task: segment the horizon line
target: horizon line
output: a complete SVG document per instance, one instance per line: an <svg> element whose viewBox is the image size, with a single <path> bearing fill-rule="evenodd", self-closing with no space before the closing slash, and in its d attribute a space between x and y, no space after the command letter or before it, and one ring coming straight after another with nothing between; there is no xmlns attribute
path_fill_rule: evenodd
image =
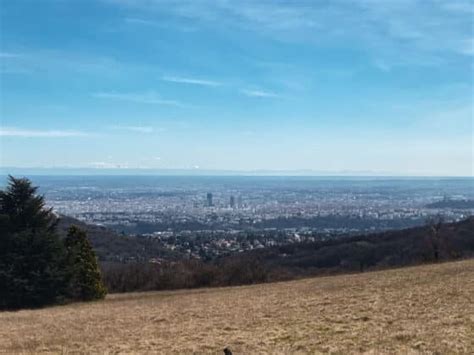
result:
<svg viewBox="0 0 474 355"><path fill-rule="evenodd" d="M141 167L128 168L130 167L116 168L84 167L4 167L0 166L0 175L9 175L17 173L24 173L37 176L48 175L43 173L49 172L51 175L62 176L84 175L107 176L137 176L141 175L154 176L233 176L276 177L280 176L289 177L358 177L417 178L474 178L474 175L455 175L418 173L377 171L365 170L325 170L303 169L255 169L251 170L217 169L189 168L155 168ZM13 170L11 173L7 170Z"/></svg>

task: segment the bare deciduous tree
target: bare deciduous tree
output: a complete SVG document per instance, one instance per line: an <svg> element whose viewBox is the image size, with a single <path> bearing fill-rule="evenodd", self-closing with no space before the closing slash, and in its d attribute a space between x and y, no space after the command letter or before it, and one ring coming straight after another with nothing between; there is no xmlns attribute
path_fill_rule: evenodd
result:
<svg viewBox="0 0 474 355"><path fill-rule="evenodd" d="M426 221L429 228L429 239L431 247L433 251L433 257L435 262L439 261L441 249L442 248L443 240L441 232L442 227L444 223L444 218L440 215L430 218Z"/></svg>

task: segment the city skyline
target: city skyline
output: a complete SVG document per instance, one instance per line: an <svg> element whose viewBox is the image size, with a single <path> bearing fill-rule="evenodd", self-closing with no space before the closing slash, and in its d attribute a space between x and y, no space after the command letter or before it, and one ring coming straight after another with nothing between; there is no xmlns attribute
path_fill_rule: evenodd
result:
<svg viewBox="0 0 474 355"><path fill-rule="evenodd" d="M0 87L0 168L60 168L115 172L183 170L187 171L274 172L311 172L315 174L360 175L473 176L474 157L473 134L473 6L471 1L331 1L323 2L301 1L231 2L225 1L91 0L76 2L49 0L38 2L21 1L1 2Z"/></svg>

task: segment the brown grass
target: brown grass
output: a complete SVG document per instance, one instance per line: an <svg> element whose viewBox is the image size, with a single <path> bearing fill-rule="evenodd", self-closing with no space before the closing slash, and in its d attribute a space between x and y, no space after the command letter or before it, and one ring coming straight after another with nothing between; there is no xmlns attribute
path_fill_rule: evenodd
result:
<svg viewBox="0 0 474 355"><path fill-rule="evenodd" d="M160 292L112 295L102 302L55 307L47 309L0 313L0 353L61 353L65 354L96 353L210 353L223 354L222 349L227 346L236 354L275 353L315 353L326 352L342 354L353 353L440 353L474 353L474 260L362 274L317 278L281 283L240 287L168 292Z"/></svg>

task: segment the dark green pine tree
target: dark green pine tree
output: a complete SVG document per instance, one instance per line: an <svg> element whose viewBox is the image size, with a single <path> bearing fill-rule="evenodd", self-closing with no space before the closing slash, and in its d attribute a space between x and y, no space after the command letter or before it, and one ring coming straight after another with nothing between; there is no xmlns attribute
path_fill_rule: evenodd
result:
<svg viewBox="0 0 474 355"><path fill-rule="evenodd" d="M70 298L74 300L87 301L101 299L105 297L106 289L103 284L95 253L88 240L85 232L76 226L70 226L65 242L68 262L70 266L70 272L71 280L68 294Z"/></svg>
<svg viewBox="0 0 474 355"><path fill-rule="evenodd" d="M34 187L28 179L16 179L10 175L7 188L0 191L0 309L10 308L37 307L55 303L63 299L68 281L64 246L56 234L56 219L51 210L46 208L43 197L37 194L37 187Z"/></svg>

